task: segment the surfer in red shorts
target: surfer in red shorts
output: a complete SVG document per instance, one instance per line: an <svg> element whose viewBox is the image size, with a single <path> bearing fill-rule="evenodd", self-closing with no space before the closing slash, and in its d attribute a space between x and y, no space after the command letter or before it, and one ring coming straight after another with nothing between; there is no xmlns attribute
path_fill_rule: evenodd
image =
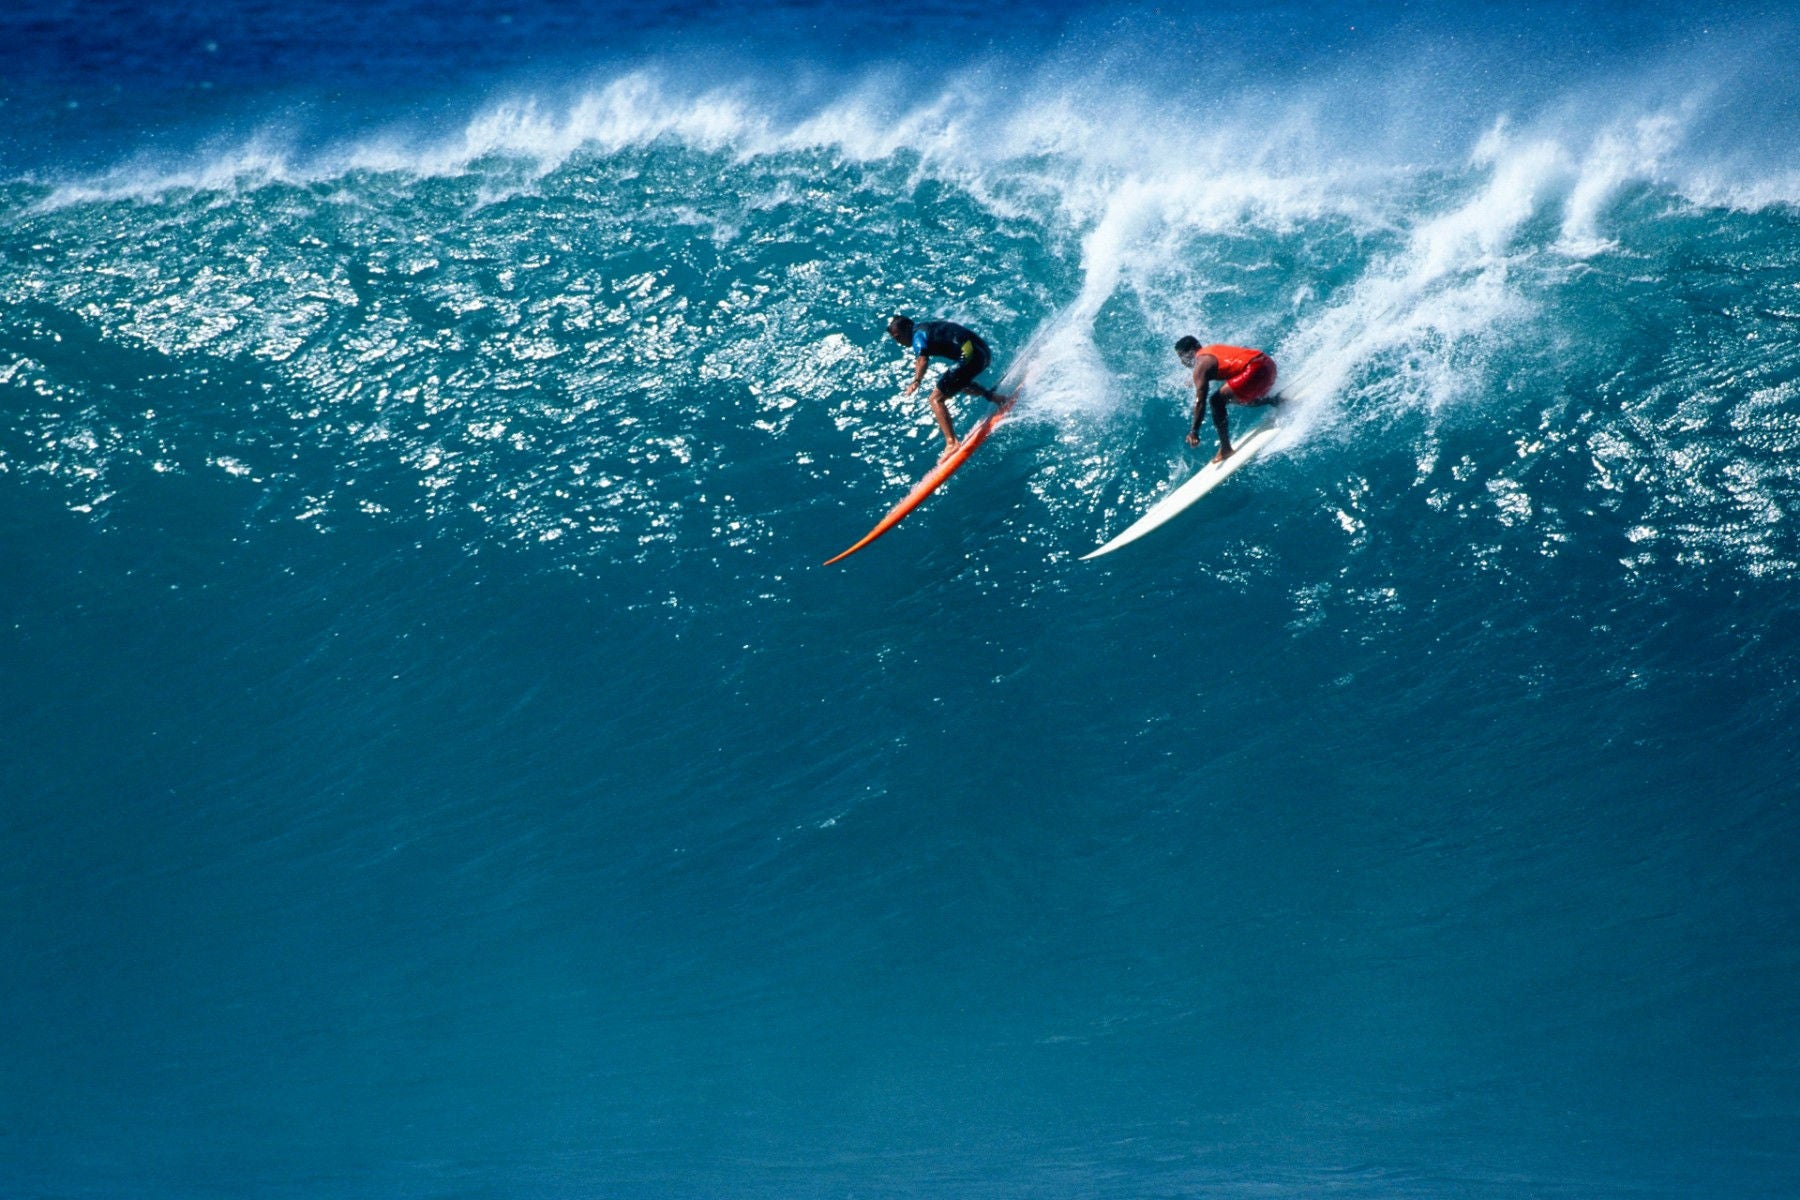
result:
<svg viewBox="0 0 1800 1200"><path fill-rule="evenodd" d="M1221 462L1233 453L1228 432L1227 403L1249 406L1259 406L1279 403L1281 397L1269 395L1278 371L1274 360L1261 350L1218 344L1202 345L1193 336L1185 336L1175 343L1175 350L1183 365L1190 368L1197 397L1187 445L1197 448L1200 444L1199 434L1207 407L1207 388L1216 380L1222 385L1211 396L1212 417L1220 442L1220 450L1212 461Z"/></svg>

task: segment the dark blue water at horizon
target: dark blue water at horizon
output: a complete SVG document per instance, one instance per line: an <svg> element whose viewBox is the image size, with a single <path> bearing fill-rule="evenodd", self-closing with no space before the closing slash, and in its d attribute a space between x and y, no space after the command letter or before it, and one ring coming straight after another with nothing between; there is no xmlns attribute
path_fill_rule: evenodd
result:
<svg viewBox="0 0 1800 1200"><path fill-rule="evenodd" d="M42 5L0 17L17 65L0 90L0 679L0 1194L25 1197L376 1196L1786 1197L1800 1187L1795 728L1800 662L1800 202L1790 16L1777 7L1368 5L861 7L735 7ZM1170 527L1102 561L1079 561L1204 460L1181 444L1190 396L1168 344L1182 333L1269 347L1291 400L1277 447ZM937 434L881 321L900 309L980 328L1020 407L968 467L895 533L826 569L932 461ZM1263 57L1224 87L1218 47Z"/></svg>

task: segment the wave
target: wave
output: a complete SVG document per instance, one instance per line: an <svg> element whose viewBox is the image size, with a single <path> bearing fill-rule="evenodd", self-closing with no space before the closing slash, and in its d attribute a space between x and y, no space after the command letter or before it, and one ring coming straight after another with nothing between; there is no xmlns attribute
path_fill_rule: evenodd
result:
<svg viewBox="0 0 1800 1200"><path fill-rule="evenodd" d="M1166 22L1195 16L1172 4L1044 62L990 58L954 78L876 67L704 74L641 64L570 89L530 85L372 130L329 107L195 149L0 183L0 507L15 538L5 577L13 706L9 945L24 982L12 1177L35 1189L192 1192L191 1176L391 1178L412 1191L587 1184L621 1195L708 1191L917 1191L1382 1195L1673 1192L1672 1180L1792 1181L1791 961L1796 581L1800 576L1800 215L1782 197L1790 166L1731 112L1754 86L1580 61L1609 31L1557 24L1563 57L1517 64L1515 94L1456 54L1324 28L1383 8L1291 10L1301 53L1245 92L1218 91ZM1156 537L1093 563L1077 561L1210 455L1183 444L1193 393L1170 347L1180 333L1267 346L1280 361L1286 440ZM935 459L938 433L883 322L896 309L975 325L1026 397L977 459L900 529L846 564L823 569ZM1145 62L1166 54L1200 81L1175 84ZM105 1096L169 1119L120 1123Z"/></svg>
<svg viewBox="0 0 1800 1200"><path fill-rule="evenodd" d="M710 459L692 431L734 413L733 457L843 497L908 479L924 417L893 395L893 355L875 332L889 310L929 310L985 328L1031 392L1016 424L1051 436L1029 485L1049 519L1044 552L1142 502L1186 462L1176 443L1187 399L1169 344L1183 332L1266 346L1276 354L1291 407L1287 456L1323 465L1369 431L1408 430L1415 489L1445 496L1445 430L1485 420L1513 444L1517 380L1542 380L1569 408L1574 388L1615 386L1680 403L1654 343L1612 313L1671 263L1671 240L1726 226L1752 241L1786 227L1785 167L1718 190L1717 163L1755 148L1715 141L1728 87L1674 94L1650 71L1627 93L1605 80L1565 89L1513 116L1449 107L1444 126L1468 129L1458 148L1413 118L1382 129L1395 107L1443 99L1427 79L1386 76L1369 111L1344 111L1345 78L1205 103L1050 65L1034 76L989 65L924 96L886 67L839 79L686 83L661 68L634 69L559 99L537 93L492 101L444 135L394 129L339 144L271 130L181 162L133 159L98 177L10 185L4 222L12 244L56 247L56 260L15 257L0 292L30 318L21 346L67 335L150 349L178 372L237 362L264 406L248 440L210 455L214 470L266 479L316 452L332 464L295 495L292 514L411 512L603 555L679 541L747 547L772 534L776 518L712 499L735 471ZM8 458L19 471L65 471L90 509L117 489L104 478L174 435L88 403L20 417ZM1686 451L1679 428L1615 412L1585 441L1592 477L1558 486L1605 495L1623 471L1652 483L1666 510L1644 520L1677 531L1692 500L1673 466ZM1751 515L1733 558L1789 569L1775 525L1792 482L1773 445L1713 492ZM1792 352L1776 333L1752 400L1721 398L1705 424L1766 407ZM56 383L48 354L23 349L3 371L14 385L117 395L117 385ZM1497 467L1479 484L1494 511L1545 513L1513 475ZM340 480L376 465L412 486L353 501ZM1680 313L1680 279L1651 293ZM684 507L706 514L697 530L670 515Z"/></svg>

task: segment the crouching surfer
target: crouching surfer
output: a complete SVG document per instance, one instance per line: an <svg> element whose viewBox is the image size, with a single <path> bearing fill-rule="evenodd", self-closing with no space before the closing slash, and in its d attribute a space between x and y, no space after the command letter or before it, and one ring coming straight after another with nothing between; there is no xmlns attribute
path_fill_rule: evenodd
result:
<svg viewBox="0 0 1800 1200"><path fill-rule="evenodd" d="M916 394L932 357L951 359L955 363L939 377L929 397L931 408L946 442L942 457L950 456L960 445L945 400L962 391L971 391L996 404L1004 402L1002 397L974 380L991 364L991 354L985 342L977 335L961 325L947 321L927 321L916 323L906 315L896 315L888 322L887 333L900 345L909 347L916 359L913 379L903 392L908 396Z"/></svg>
<svg viewBox="0 0 1800 1200"><path fill-rule="evenodd" d="M1270 394L1278 371L1274 360L1262 350L1219 344L1201 345L1196 337L1184 336L1173 346L1180 361L1191 370L1196 397L1191 428L1186 440L1190 447L1200 447L1199 435L1208 405L1208 390L1213 381L1220 384L1210 400L1213 423L1219 436L1220 448L1212 462L1221 462L1233 454L1225 405L1263 406L1281 403L1282 397Z"/></svg>

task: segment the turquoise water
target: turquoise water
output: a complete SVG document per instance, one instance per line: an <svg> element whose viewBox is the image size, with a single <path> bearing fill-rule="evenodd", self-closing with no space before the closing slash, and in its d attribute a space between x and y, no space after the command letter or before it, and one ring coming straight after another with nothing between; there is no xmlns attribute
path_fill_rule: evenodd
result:
<svg viewBox="0 0 1800 1200"><path fill-rule="evenodd" d="M902 69L892 14L771 9L778 52L749 17L649 11L615 33L525 8L507 35L393 6L373 60L435 71L428 98L359 90L329 21L305 54L275 34L201 96L168 58L140 70L91 32L42 52L8 98L19 118L0 190L0 798L0 1191L19 1196L1785 1196L1800 1183L1794 783L1800 553L1800 224L1781 19L1748 11L1633 17L1599 5L1561 40L1518 13L1258 10L1280 61L1235 91L1189 76L1189 21L1230 34L1259 14L1062 9L1010 40L970 14L932 13L932 62L983 36L966 71ZM1168 345L1182 333L1268 348L1292 399L1280 444L1171 527L1097 563L1077 561L1208 457L1181 445L1192 395ZM1021 403L972 463L897 531L826 569L934 461L938 435L882 322L899 309L980 329ZM1700 36L1728 46L1703 84L1687 68Z"/></svg>

